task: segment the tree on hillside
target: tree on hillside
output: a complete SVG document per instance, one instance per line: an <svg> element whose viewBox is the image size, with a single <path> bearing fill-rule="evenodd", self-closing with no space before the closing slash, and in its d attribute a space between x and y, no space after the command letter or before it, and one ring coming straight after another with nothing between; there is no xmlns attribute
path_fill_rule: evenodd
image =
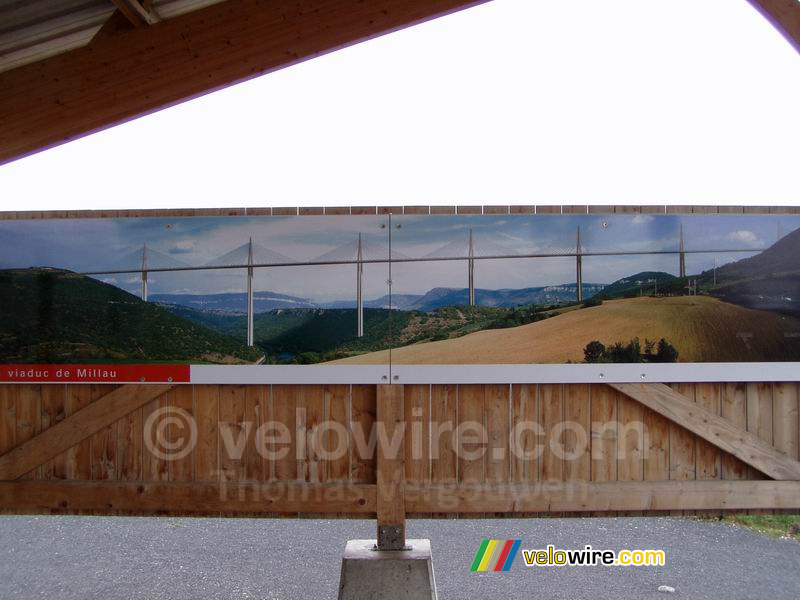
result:
<svg viewBox="0 0 800 600"><path fill-rule="evenodd" d="M658 343L645 339L644 350L638 338L634 338L627 343L617 342L607 347L599 341L595 340L588 343L584 349L584 363L673 363L678 361L678 351L672 344L662 337Z"/></svg>
<svg viewBox="0 0 800 600"><path fill-rule="evenodd" d="M605 347L600 341L593 341L586 345L584 350L585 362L588 363L601 363L606 351Z"/></svg>
<svg viewBox="0 0 800 600"><path fill-rule="evenodd" d="M678 352L675 347L663 338L659 342L654 362L665 363L673 363L678 361Z"/></svg>

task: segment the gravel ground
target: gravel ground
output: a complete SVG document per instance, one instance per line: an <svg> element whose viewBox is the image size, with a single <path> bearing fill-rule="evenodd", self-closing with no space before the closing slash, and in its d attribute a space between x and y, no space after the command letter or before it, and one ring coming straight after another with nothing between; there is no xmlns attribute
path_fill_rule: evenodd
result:
<svg viewBox="0 0 800 600"><path fill-rule="evenodd" d="M797 600L800 596L800 543L793 540L775 540L727 524L670 518L471 520L409 521L408 537L432 539L435 572L440 600L497 598L632 599L746 599ZM286 520L0 516L0 598L119 599L336 599L341 554L347 539L374 537L374 522L357 520ZM552 543L558 548L577 549L589 544L598 549L665 549L666 565L662 567L527 567L519 556L509 573L469 573L469 567L481 540L486 539L522 539L522 548L543 548ZM662 584L676 589L674 593L658 592Z"/></svg>

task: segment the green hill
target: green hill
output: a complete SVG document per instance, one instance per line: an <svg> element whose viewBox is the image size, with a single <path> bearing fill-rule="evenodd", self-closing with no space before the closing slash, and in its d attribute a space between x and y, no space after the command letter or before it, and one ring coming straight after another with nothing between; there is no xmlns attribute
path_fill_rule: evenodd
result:
<svg viewBox="0 0 800 600"><path fill-rule="evenodd" d="M382 350L394 346L459 337L480 330L514 327L546 318L556 313L531 307L504 308L459 306L440 308L430 312L408 311L368 308L364 311L364 337L356 337L356 311L352 309L280 309L254 315L254 341L266 353L268 362L281 363L313 363ZM184 318L223 333L241 338L246 334L246 320L245 316L227 315L172 305L164 305L167 309Z"/></svg>
<svg viewBox="0 0 800 600"><path fill-rule="evenodd" d="M43 268L0 270L0 360L7 362L164 362L168 361L221 363L256 362L262 353L247 348L236 339L174 315L159 305L144 302L135 296L116 287L67 271Z"/></svg>
<svg viewBox="0 0 800 600"><path fill-rule="evenodd" d="M795 230L761 253L723 266L717 269L703 272L699 277L700 286L710 294L729 302L756 309L769 310L800 317L800 230Z"/></svg>
<svg viewBox="0 0 800 600"><path fill-rule="evenodd" d="M618 280L607 286L594 297L601 299L628 298L643 295L663 294L680 284L682 280L666 272L658 272L644 271Z"/></svg>

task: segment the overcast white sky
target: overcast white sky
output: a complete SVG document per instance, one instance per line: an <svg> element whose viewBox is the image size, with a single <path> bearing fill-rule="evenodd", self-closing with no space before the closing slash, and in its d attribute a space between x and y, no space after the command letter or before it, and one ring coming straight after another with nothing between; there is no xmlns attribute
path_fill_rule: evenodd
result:
<svg viewBox="0 0 800 600"><path fill-rule="evenodd" d="M28 158L0 167L0 208L7 210L244 206L440 204L800 204L797 177L800 154L800 56L745 0L633 0L556 2L536 0L496 0L491 3L374 40L198 99Z"/></svg>

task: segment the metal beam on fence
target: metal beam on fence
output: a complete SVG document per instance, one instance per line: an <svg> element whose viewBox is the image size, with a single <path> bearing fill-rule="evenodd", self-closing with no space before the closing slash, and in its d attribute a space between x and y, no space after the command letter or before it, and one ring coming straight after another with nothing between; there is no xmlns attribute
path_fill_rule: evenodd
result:
<svg viewBox="0 0 800 600"><path fill-rule="evenodd" d="M247 278L247 347L254 347L254 311L253 280L254 273L253 264L253 243L252 236L249 240L248 255Z"/></svg>
<svg viewBox="0 0 800 600"><path fill-rule="evenodd" d="M363 253L362 236L360 232L358 236L357 257L356 261L357 275L357 337L364 337L364 312L363 289Z"/></svg>

